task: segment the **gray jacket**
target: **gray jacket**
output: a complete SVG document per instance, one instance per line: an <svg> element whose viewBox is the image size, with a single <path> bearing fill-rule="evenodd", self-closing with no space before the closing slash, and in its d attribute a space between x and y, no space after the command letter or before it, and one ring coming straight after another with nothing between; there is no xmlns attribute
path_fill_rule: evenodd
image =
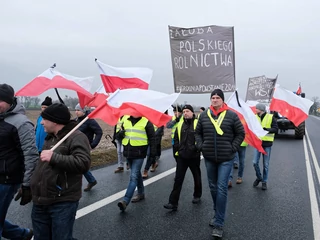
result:
<svg viewBox="0 0 320 240"><path fill-rule="evenodd" d="M30 120L26 117L23 105L16 99L13 105L7 112L0 114L0 184L16 184L21 183L25 186L29 186L31 177L39 157L38 151L35 142L35 135L34 126Z"/></svg>

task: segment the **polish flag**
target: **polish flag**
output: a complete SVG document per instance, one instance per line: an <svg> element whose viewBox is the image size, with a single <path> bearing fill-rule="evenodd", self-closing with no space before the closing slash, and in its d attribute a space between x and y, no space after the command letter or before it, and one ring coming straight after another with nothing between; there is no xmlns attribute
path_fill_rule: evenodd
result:
<svg viewBox="0 0 320 240"><path fill-rule="evenodd" d="M284 88L283 88L279 85L277 85L274 92L272 100L270 106L270 110L278 112L283 116L287 118L291 121L292 121L295 126L298 126L304 121L308 118L309 110L313 103L311 100L303 98Z"/></svg>
<svg viewBox="0 0 320 240"><path fill-rule="evenodd" d="M300 83L298 89L296 92L297 95L299 95L303 92L302 91Z"/></svg>
<svg viewBox="0 0 320 240"><path fill-rule="evenodd" d="M159 127L164 125L171 120L170 116L164 113L177 99L180 93L174 93L169 95L164 93L151 90L146 90L134 88L130 89L118 90L109 96L107 100L99 106L91 113L87 116L90 118L97 118L101 119L110 125L115 125L117 122L120 116L126 115L137 116L142 116L147 118L151 122L155 125Z"/></svg>
<svg viewBox="0 0 320 240"><path fill-rule="evenodd" d="M99 68L102 81L105 88L106 92L111 93L115 92L118 89L138 88L143 89L148 89L153 73L152 69L146 68L118 68L107 65L97 60L96 61Z"/></svg>
<svg viewBox="0 0 320 240"><path fill-rule="evenodd" d="M93 77L80 78L60 73L52 68L50 68L35 78L30 82L23 87L18 91L16 92L16 96L38 96L49 89L58 88L73 90L77 92L81 106L84 107L84 103L94 96L89 92L91 88L93 81Z"/></svg>
<svg viewBox="0 0 320 240"><path fill-rule="evenodd" d="M255 115L256 113L256 105L260 102L257 101L250 100L246 101L246 103L250 108L253 112Z"/></svg>
<svg viewBox="0 0 320 240"><path fill-rule="evenodd" d="M89 107L98 107L101 103L105 102L109 95L105 90L103 84L96 90L97 91L93 94L93 98L91 99L87 102L84 104L87 105Z"/></svg>
<svg viewBox="0 0 320 240"><path fill-rule="evenodd" d="M256 116L253 112L249 105L244 102L240 97L237 97L237 92L234 92L230 97L227 103L229 109L233 111L237 114L241 121L245 130L245 139L244 141L250 145L255 148L260 152L264 154L266 154L262 146L262 141L260 138L266 135L268 132L264 130L263 129Z"/></svg>

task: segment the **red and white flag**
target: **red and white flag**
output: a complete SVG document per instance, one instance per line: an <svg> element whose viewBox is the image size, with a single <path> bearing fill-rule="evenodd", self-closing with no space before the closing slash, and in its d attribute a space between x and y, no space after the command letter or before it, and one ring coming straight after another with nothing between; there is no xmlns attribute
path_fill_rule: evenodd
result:
<svg viewBox="0 0 320 240"><path fill-rule="evenodd" d="M295 126L298 126L304 121L308 118L309 110L313 103L311 100L303 98L293 93L293 92L281 87L280 85L276 85L272 100L270 106L270 110L278 112L283 116L287 118L291 121L292 121Z"/></svg>
<svg viewBox="0 0 320 240"><path fill-rule="evenodd" d="M268 132L264 130L263 129L256 116L253 112L249 105L247 105L239 96L237 100L237 97L236 92L234 92L230 97L227 103L228 107L233 111L236 112L245 129L245 139L244 141L250 145L255 148L260 152L266 154L262 146L262 141L260 138L266 135Z"/></svg>
<svg viewBox="0 0 320 240"><path fill-rule="evenodd" d="M101 103L105 102L107 98L109 95L105 90L103 84L94 92L93 96L94 97L84 104L90 107L96 107L100 105Z"/></svg>
<svg viewBox="0 0 320 240"><path fill-rule="evenodd" d="M128 68L118 68L107 65L97 60L96 61L99 68L100 72L101 79L107 93L112 93L119 89L137 88L142 89L148 89L153 73L152 69L146 68L136 68L132 67Z"/></svg>
<svg viewBox="0 0 320 240"><path fill-rule="evenodd" d="M299 86L297 91L296 92L297 95L300 95L302 93L301 84L299 82Z"/></svg>
<svg viewBox="0 0 320 240"><path fill-rule="evenodd" d="M16 92L16 96L38 96L49 89L58 88L73 90L77 92L79 99L81 99L80 105L83 107L84 102L87 101L94 96L89 92L91 88L93 82L93 78L91 77L82 78L76 77L61 73L52 68L50 68L35 78L30 82Z"/></svg>
<svg viewBox="0 0 320 240"><path fill-rule="evenodd" d="M174 93L169 95L164 93L151 90L147 90L132 88L134 89L130 89L118 90L108 97L108 99L92 112L87 116L90 118L97 118L101 119L110 125L114 125L118 122L119 117L123 115L140 116L146 117L150 122L159 127L164 125L171 120L170 116L164 113L177 99L180 93Z"/></svg>
<svg viewBox="0 0 320 240"><path fill-rule="evenodd" d="M256 114L256 105L260 102L257 101L249 100L245 102L247 103L246 104L250 107L254 114Z"/></svg>

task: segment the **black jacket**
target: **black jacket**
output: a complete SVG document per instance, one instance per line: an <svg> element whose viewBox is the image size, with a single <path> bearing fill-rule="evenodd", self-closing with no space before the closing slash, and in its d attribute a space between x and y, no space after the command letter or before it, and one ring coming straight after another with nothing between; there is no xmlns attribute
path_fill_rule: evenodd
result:
<svg viewBox="0 0 320 240"><path fill-rule="evenodd" d="M38 150L35 143L34 127L30 120L25 115L25 109L16 98L15 102L7 112L0 114L0 184L19 184L21 183L25 186L29 186L31 177L39 157Z"/></svg>
<svg viewBox="0 0 320 240"><path fill-rule="evenodd" d="M278 127L277 122L274 116L273 115L271 126L271 127L272 128L264 129L270 133L274 133L274 134L278 132ZM274 144L273 143L272 141L262 141L262 147L270 147ZM263 113L260 117L262 123L263 118L265 117L266 113Z"/></svg>
<svg viewBox="0 0 320 240"><path fill-rule="evenodd" d="M88 171L90 166L90 146L87 138L81 131L76 130L55 150L49 163L46 160L45 162L39 161L37 166L31 179L31 188L33 200L34 203L40 205L48 205L59 202L73 201L77 201L81 198L82 174ZM47 150L50 149L69 132L76 126L76 122L72 121L58 132L57 136L48 133L43 146L43 150Z"/></svg>
<svg viewBox="0 0 320 240"><path fill-rule="evenodd" d="M103 133L101 128L97 122L93 119L87 119L79 128L79 130L84 133L87 137L89 141L91 148L94 149L99 143L101 139ZM87 113L83 116L76 119L77 123L80 123L88 114L88 112L85 112Z"/></svg>
<svg viewBox="0 0 320 240"><path fill-rule="evenodd" d="M142 146L131 146L129 141L128 146L124 146L124 150L123 153L126 158L133 158L131 159L138 158L145 158L147 154L147 150L149 145L150 145L150 157L155 157L156 153L155 133L153 124L149 121L148 122L145 128L148 139L148 145ZM125 134L125 130L123 126L122 128L123 130L122 130L117 133L116 134L116 138L120 140L124 138ZM127 119L132 122L132 126L134 126L141 118L142 117L136 118L130 117Z"/></svg>
<svg viewBox="0 0 320 240"><path fill-rule="evenodd" d="M236 113L228 109L220 127L224 133L223 135L218 135L209 117L205 111L200 115L196 130L196 143L198 150L201 150L203 157L207 160L212 161L216 163L220 163L232 160L239 148L245 136L245 132L242 124L239 118ZM213 119L217 119L221 113L215 116L211 110L210 112Z"/></svg>
<svg viewBox="0 0 320 240"><path fill-rule="evenodd" d="M180 158L189 159L200 158L200 153L197 149L195 143L195 133L194 124L195 118L192 119L184 119L184 121L181 128L181 133L180 140L179 142L178 132L178 128L176 129L174 138L174 142L173 149L174 147L174 152L178 152Z"/></svg>

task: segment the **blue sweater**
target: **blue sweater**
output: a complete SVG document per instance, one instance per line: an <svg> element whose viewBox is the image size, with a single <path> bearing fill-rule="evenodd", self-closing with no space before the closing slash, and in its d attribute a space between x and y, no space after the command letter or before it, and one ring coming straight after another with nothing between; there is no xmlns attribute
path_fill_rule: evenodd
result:
<svg viewBox="0 0 320 240"><path fill-rule="evenodd" d="M37 120L36 129L35 128L36 138L36 145L38 149L39 153L40 151L41 153L44 142L45 138L47 135L48 134L44 131L44 127L41 124L42 118L40 115Z"/></svg>

